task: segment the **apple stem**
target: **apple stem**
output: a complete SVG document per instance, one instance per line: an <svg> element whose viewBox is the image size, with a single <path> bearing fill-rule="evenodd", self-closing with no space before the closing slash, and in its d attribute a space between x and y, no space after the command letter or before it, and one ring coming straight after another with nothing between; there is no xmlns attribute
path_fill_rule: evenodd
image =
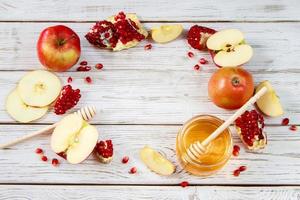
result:
<svg viewBox="0 0 300 200"><path fill-rule="evenodd" d="M74 38L75 36L75 34L72 34L69 38L65 39L62 39L58 40L58 45L61 46L68 42L70 40Z"/></svg>

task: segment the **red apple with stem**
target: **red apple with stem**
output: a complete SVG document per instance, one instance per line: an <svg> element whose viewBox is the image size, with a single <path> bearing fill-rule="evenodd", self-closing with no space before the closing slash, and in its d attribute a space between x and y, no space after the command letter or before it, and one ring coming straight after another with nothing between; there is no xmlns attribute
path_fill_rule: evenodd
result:
<svg viewBox="0 0 300 200"><path fill-rule="evenodd" d="M48 70L61 72L67 70L77 63L80 56L81 50L80 43L80 39L76 33L71 29L63 25L58 25L56 26L52 26L47 28L42 31L39 37L37 45L37 50L39 59L42 65L46 67Z"/></svg>

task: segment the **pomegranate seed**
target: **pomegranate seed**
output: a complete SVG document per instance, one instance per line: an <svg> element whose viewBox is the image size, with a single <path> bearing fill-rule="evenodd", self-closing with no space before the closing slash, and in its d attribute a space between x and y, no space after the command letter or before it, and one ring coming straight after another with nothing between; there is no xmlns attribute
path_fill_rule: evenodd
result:
<svg viewBox="0 0 300 200"><path fill-rule="evenodd" d="M56 101L54 106L54 110L55 114L59 115L63 114L68 110L72 108L77 104L81 97L80 90L78 89L72 89L72 87L71 85L67 85L62 88L59 98Z"/></svg>
<svg viewBox="0 0 300 200"><path fill-rule="evenodd" d="M199 70L200 68L200 67L197 63L194 67L194 70Z"/></svg>
<svg viewBox="0 0 300 200"><path fill-rule="evenodd" d="M80 65L87 65L89 63L86 61L82 61L81 60Z"/></svg>
<svg viewBox="0 0 300 200"><path fill-rule="evenodd" d="M245 166L241 166L237 169L241 172L242 172L246 170L248 168Z"/></svg>
<svg viewBox="0 0 300 200"><path fill-rule="evenodd" d="M132 167L130 170L130 171L131 174L135 174L137 172L137 168L136 167Z"/></svg>
<svg viewBox="0 0 300 200"><path fill-rule="evenodd" d="M189 182L185 181L184 181L180 183L180 186L184 188L185 187L189 186Z"/></svg>
<svg viewBox="0 0 300 200"><path fill-rule="evenodd" d="M240 151L240 147L238 145L234 145L233 148L234 151Z"/></svg>
<svg viewBox="0 0 300 200"><path fill-rule="evenodd" d="M70 83L73 81L72 77L68 77L67 82Z"/></svg>
<svg viewBox="0 0 300 200"><path fill-rule="evenodd" d="M37 148L35 151L35 153L39 154L43 153L43 150L41 148Z"/></svg>
<svg viewBox="0 0 300 200"><path fill-rule="evenodd" d="M240 171L241 170L238 169L234 170L233 175L237 177L238 176L240 175Z"/></svg>
<svg viewBox="0 0 300 200"><path fill-rule="evenodd" d="M201 58L199 61L200 64L207 64L208 62L205 58Z"/></svg>
<svg viewBox="0 0 300 200"><path fill-rule="evenodd" d="M126 156L122 158L122 163L125 164L129 161L129 157L127 156Z"/></svg>
<svg viewBox="0 0 300 200"><path fill-rule="evenodd" d="M57 166L59 163L58 159L54 158L53 160L52 158L52 164L53 166Z"/></svg>
<svg viewBox="0 0 300 200"><path fill-rule="evenodd" d="M152 45L150 44L148 44L144 46L145 51L146 50L148 50L152 49Z"/></svg>
<svg viewBox="0 0 300 200"><path fill-rule="evenodd" d="M41 160L42 158L42 161L46 162L48 159L46 156L42 156Z"/></svg>
<svg viewBox="0 0 300 200"><path fill-rule="evenodd" d="M289 124L289 119L288 118L284 118L283 120L282 118L282 122L281 125L285 126Z"/></svg>
<svg viewBox="0 0 300 200"><path fill-rule="evenodd" d="M85 81L89 84L93 83L92 82L91 76L90 78L89 76L85 78Z"/></svg>
<svg viewBox="0 0 300 200"><path fill-rule="evenodd" d="M189 56L190 58L194 57L194 53L192 52L188 52L187 56L188 54L188 58Z"/></svg>
<svg viewBox="0 0 300 200"><path fill-rule="evenodd" d="M297 130L297 126L295 125L291 125L289 129L292 131L296 131Z"/></svg>
<svg viewBox="0 0 300 200"><path fill-rule="evenodd" d="M89 66L80 66L75 70L80 71L90 71L91 69L91 67Z"/></svg>
<svg viewBox="0 0 300 200"><path fill-rule="evenodd" d="M103 64L99 63L95 65L95 68L99 70L103 68Z"/></svg>
<svg viewBox="0 0 300 200"><path fill-rule="evenodd" d="M237 157L239 155L239 151L235 150L233 150L232 154Z"/></svg>

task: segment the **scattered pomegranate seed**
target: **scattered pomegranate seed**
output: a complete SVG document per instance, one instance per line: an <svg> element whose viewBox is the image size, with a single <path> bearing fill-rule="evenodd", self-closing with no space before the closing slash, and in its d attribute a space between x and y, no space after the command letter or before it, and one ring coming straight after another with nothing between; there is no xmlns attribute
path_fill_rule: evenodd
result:
<svg viewBox="0 0 300 200"><path fill-rule="evenodd" d="M234 145L233 148L233 150L238 151L240 151L240 147L238 145Z"/></svg>
<svg viewBox="0 0 300 200"><path fill-rule="evenodd" d="M89 63L86 61L82 61L81 60L80 65L87 65Z"/></svg>
<svg viewBox="0 0 300 200"><path fill-rule="evenodd" d="M73 89L71 85L67 85L62 88L61 93L54 106L54 110L55 114L59 115L63 114L68 110L72 108L77 104L81 97L80 90L78 89Z"/></svg>
<svg viewBox="0 0 300 200"><path fill-rule="evenodd" d="M205 58L201 58L199 61L200 64L207 64L208 62Z"/></svg>
<svg viewBox="0 0 300 200"><path fill-rule="evenodd" d="M194 67L194 70L199 70L200 68L200 67L197 63Z"/></svg>
<svg viewBox="0 0 300 200"><path fill-rule="evenodd" d="M70 83L73 81L72 77L68 77L67 82Z"/></svg>
<svg viewBox="0 0 300 200"><path fill-rule="evenodd" d="M39 154L43 153L43 150L41 148L37 148L35 151L35 153Z"/></svg>
<svg viewBox="0 0 300 200"><path fill-rule="evenodd" d="M132 167L130 170L130 171L131 174L135 174L137 172L137 168L136 167Z"/></svg>
<svg viewBox="0 0 300 200"><path fill-rule="evenodd" d="M144 46L145 51L146 50L148 50L152 49L152 45L150 44L148 44Z"/></svg>
<svg viewBox="0 0 300 200"><path fill-rule="evenodd" d="M189 186L189 182L185 181L184 181L180 183L180 186L184 188L185 187Z"/></svg>
<svg viewBox="0 0 300 200"><path fill-rule="evenodd" d="M46 162L48 159L46 156L43 156L41 157L42 161Z"/></svg>
<svg viewBox="0 0 300 200"><path fill-rule="evenodd" d="M99 63L98 62L95 66L95 68L99 70L103 68L103 64Z"/></svg>
<svg viewBox="0 0 300 200"><path fill-rule="evenodd" d="M80 71L90 71L91 69L91 67L89 66L80 66L75 70Z"/></svg>
<svg viewBox="0 0 300 200"><path fill-rule="evenodd" d="M233 156L237 157L239 155L239 151L233 150L232 152Z"/></svg>
<svg viewBox="0 0 300 200"><path fill-rule="evenodd" d="M289 129L292 131L296 131L297 130L297 126L295 125L291 125Z"/></svg>
<svg viewBox="0 0 300 200"><path fill-rule="evenodd" d="M284 118L283 120L282 118L282 122L281 125L285 126L289 124L289 118Z"/></svg>
<svg viewBox="0 0 300 200"><path fill-rule="evenodd" d="M129 159L129 158L130 157L126 156L122 158L122 163L124 164L128 163Z"/></svg>
<svg viewBox="0 0 300 200"><path fill-rule="evenodd" d="M194 53L192 52L188 52L187 56L188 54L188 58L189 56L190 58L194 57Z"/></svg>
<svg viewBox="0 0 300 200"><path fill-rule="evenodd" d="M246 170L248 168L245 166L241 166L237 169L241 172L242 172Z"/></svg>
<svg viewBox="0 0 300 200"><path fill-rule="evenodd" d="M241 170L238 169L234 170L233 175L237 177L238 176L240 175L240 171Z"/></svg>
<svg viewBox="0 0 300 200"><path fill-rule="evenodd" d="M89 84L93 83L92 82L91 76L90 78L89 76L85 78L85 81Z"/></svg>
<svg viewBox="0 0 300 200"><path fill-rule="evenodd" d="M59 163L58 159L54 158L53 160L52 158L52 165L54 166L58 166L59 164Z"/></svg>

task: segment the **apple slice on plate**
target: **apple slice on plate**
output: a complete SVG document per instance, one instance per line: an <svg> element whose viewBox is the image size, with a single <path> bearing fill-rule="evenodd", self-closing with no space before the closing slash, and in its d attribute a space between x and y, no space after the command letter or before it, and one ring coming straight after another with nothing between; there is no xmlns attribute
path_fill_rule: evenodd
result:
<svg viewBox="0 0 300 200"><path fill-rule="evenodd" d="M48 107L32 107L27 105L23 102L18 94L17 90L15 89L9 94L6 100L6 109L8 113L11 117L17 121L23 123L27 123L36 120L40 118L46 114L48 110Z"/></svg>
<svg viewBox="0 0 300 200"><path fill-rule="evenodd" d="M169 175L173 174L175 170L175 166L168 160L165 158L159 153L153 149L147 146L145 146L140 152L140 157L144 164L151 170L161 175Z"/></svg>
<svg viewBox="0 0 300 200"><path fill-rule="evenodd" d="M176 25L164 25L157 27L152 28L151 33L152 38L155 42L160 43L166 43L174 40L178 37L179 37L183 30L183 29L182 25L178 24L174 24Z"/></svg>
<svg viewBox="0 0 300 200"><path fill-rule="evenodd" d="M261 112L268 116L273 117L277 117L283 114L284 112L280 102L280 100L272 86L269 81L263 81L257 86L255 92L257 93L262 87L266 87L268 89L266 93L259 99L258 99L256 103Z"/></svg>
<svg viewBox="0 0 300 200"><path fill-rule="evenodd" d="M236 29L228 29L219 31L209 37L206 44L214 61L217 66L224 67L240 66L249 61L253 55L253 50L251 46L245 43L244 36L242 32Z"/></svg>
<svg viewBox="0 0 300 200"><path fill-rule="evenodd" d="M20 96L23 102L28 105L38 107L42 107L50 105L58 96L60 94L61 88L61 83L58 77L52 73L47 71L41 70L37 70L28 73L20 80L17 88L18 93Z"/></svg>
<svg viewBox="0 0 300 200"><path fill-rule="evenodd" d="M51 137L51 147L54 152L58 154L64 153L68 162L72 164L77 164L85 160L92 152L97 142L98 138L98 132L95 127L90 125L86 122L79 116L76 114L70 114L63 118L59 123L56 128L55 128Z"/></svg>

